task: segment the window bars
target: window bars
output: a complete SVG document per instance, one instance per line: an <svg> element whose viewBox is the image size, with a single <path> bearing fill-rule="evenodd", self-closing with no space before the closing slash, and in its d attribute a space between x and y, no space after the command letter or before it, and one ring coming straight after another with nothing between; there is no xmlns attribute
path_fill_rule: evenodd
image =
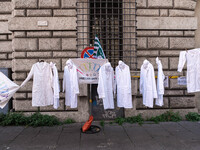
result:
<svg viewBox="0 0 200 150"><path fill-rule="evenodd" d="M113 67L117 66L119 60L123 60L127 65L129 65L131 70L136 70L137 66L136 33L136 0L78 0L77 5L77 43L78 53L79 57L83 49L91 45L94 45L94 41L96 34L99 39L107 59L110 61Z"/></svg>

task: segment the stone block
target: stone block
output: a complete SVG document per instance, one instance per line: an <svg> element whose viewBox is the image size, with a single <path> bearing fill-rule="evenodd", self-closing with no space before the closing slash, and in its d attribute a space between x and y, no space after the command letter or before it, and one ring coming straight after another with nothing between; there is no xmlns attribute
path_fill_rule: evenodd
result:
<svg viewBox="0 0 200 150"><path fill-rule="evenodd" d="M133 78L132 77L131 82L132 95L137 95L138 93L138 85L139 83L137 78Z"/></svg>
<svg viewBox="0 0 200 150"><path fill-rule="evenodd" d="M38 58L42 58L47 57L47 58L52 56L52 52L27 52L27 57Z"/></svg>
<svg viewBox="0 0 200 150"><path fill-rule="evenodd" d="M15 93L13 97L15 99L26 99L26 93Z"/></svg>
<svg viewBox="0 0 200 150"><path fill-rule="evenodd" d="M184 94L183 90L165 90L164 95L165 96L180 96L184 95Z"/></svg>
<svg viewBox="0 0 200 150"><path fill-rule="evenodd" d="M11 2L0 2L0 13L11 13L12 9L12 5Z"/></svg>
<svg viewBox="0 0 200 150"><path fill-rule="evenodd" d="M14 32L14 37L25 37L26 36L25 32L16 32L18 31Z"/></svg>
<svg viewBox="0 0 200 150"><path fill-rule="evenodd" d="M196 6L196 1L192 0L174 0L174 8L185 9L187 9L194 10Z"/></svg>
<svg viewBox="0 0 200 150"><path fill-rule="evenodd" d="M194 38L195 34L195 31L184 31L184 36L193 36Z"/></svg>
<svg viewBox="0 0 200 150"><path fill-rule="evenodd" d="M30 17L51 17L52 15L52 10L50 9L28 9L27 12L27 16Z"/></svg>
<svg viewBox="0 0 200 150"><path fill-rule="evenodd" d="M12 52L12 42L10 41L0 41L0 52Z"/></svg>
<svg viewBox="0 0 200 150"><path fill-rule="evenodd" d="M76 10L74 9L57 9L59 10L54 10L54 16L57 17L76 17Z"/></svg>
<svg viewBox="0 0 200 150"><path fill-rule="evenodd" d="M137 15L140 16L159 16L159 9L138 9L137 11Z"/></svg>
<svg viewBox="0 0 200 150"><path fill-rule="evenodd" d="M187 90L184 90L184 94L187 96L196 96L197 100L198 98L199 97L195 95L198 93L188 93Z"/></svg>
<svg viewBox="0 0 200 150"><path fill-rule="evenodd" d="M0 35L0 40L7 40L7 35Z"/></svg>
<svg viewBox="0 0 200 150"><path fill-rule="evenodd" d="M31 39L27 38L14 38L12 42L13 46L13 49L16 51L21 50L19 51L23 50L28 51L33 50L37 50L38 48L37 43L37 39L35 38Z"/></svg>
<svg viewBox="0 0 200 150"><path fill-rule="evenodd" d="M25 17L25 10L23 9L19 10L19 9L15 10L14 11L14 17Z"/></svg>
<svg viewBox="0 0 200 150"><path fill-rule="evenodd" d="M0 59L7 59L7 54L1 54L0 52Z"/></svg>
<svg viewBox="0 0 200 150"><path fill-rule="evenodd" d="M173 6L173 1L171 0L161 0L163 1L159 0L148 0L148 7L151 8L172 8Z"/></svg>
<svg viewBox="0 0 200 150"><path fill-rule="evenodd" d="M179 57L180 51L174 50L161 50L160 52L160 56L164 56L175 57L173 56Z"/></svg>
<svg viewBox="0 0 200 150"><path fill-rule="evenodd" d="M145 8L147 5L147 0L137 0L137 8Z"/></svg>
<svg viewBox="0 0 200 150"><path fill-rule="evenodd" d="M174 69L177 70L178 68L179 57L173 57L169 58L170 60L170 69ZM186 64L184 68L185 70L186 66Z"/></svg>
<svg viewBox="0 0 200 150"><path fill-rule="evenodd" d="M62 41L62 49L65 50L76 50L77 49L76 45L77 47L77 43L76 38L63 38Z"/></svg>
<svg viewBox="0 0 200 150"><path fill-rule="evenodd" d="M197 29L197 18L195 17L137 17L138 22L137 23L137 29L146 29L148 30L153 29L160 30L158 29L179 30L187 30L185 29L193 30Z"/></svg>
<svg viewBox="0 0 200 150"><path fill-rule="evenodd" d="M0 14L0 21L7 21L11 18L11 14Z"/></svg>
<svg viewBox="0 0 200 150"><path fill-rule="evenodd" d="M143 37L146 36L144 37L148 36L146 37L151 36L158 36L159 34L159 32L157 31L147 31L141 30L143 31L137 31L137 36L141 36Z"/></svg>
<svg viewBox="0 0 200 150"><path fill-rule="evenodd" d="M169 16L172 17L194 17L194 11L182 10L175 10L171 9L173 10L169 10Z"/></svg>
<svg viewBox="0 0 200 150"><path fill-rule="evenodd" d="M15 111L37 111L38 109L38 107L32 107L32 101L28 100L14 100L13 103L14 103Z"/></svg>
<svg viewBox="0 0 200 150"><path fill-rule="evenodd" d="M37 8L37 0L13 0L14 9L15 8Z"/></svg>
<svg viewBox="0 0 200 150"><path fill-rule="evenodd" d="M138 50L137 52L137 56L142 56L140 57L144 56L142 57L147 56L158 56L159 55L159 51L149 50Z"/></svg>
<svg viewBox="0 0 200 150"><path fill-rule="evenodd" d="M0 29L0 34L11 34L12 32L8 30L8 22L0 22L0 27L1 31Z"/></svg>
<svg viewBox="0 0 200 150"><path fill-rule="evenodd" d="M12 61L13 67L12 65L13 71L30 71L31 68L33 64L37 62L39 60L37 59L13 59Z"/></svg>
<svg viewBox="0 0 200 150"><path fill-rule="evenodd" d="M15 80L24 80L26 77L26 73L13 73L12 75L12 79Z"/></svg>
<svg viewBox="0 0 200 150"><path fill-rule="evenodd" d="M171 98L170 99L170 108L195 108L195 106L196 106L194 97L173 97Z"/></svg>
<svg viewBox="0 0 200 150"><path fill-rule="evenodd" d="M176 79L172 79L168 80L170 81L170 89L173 89L171 90L176 89L186 89L186 86L182 85L178 85L178 80Z"/></svg>
<svg viewBox="0 0 200 150"><path fill-rule="evenodd" d="M169 71L164 71L165 76L183 76L183 72L174 71L170 71L168 70Z"/></svg>
<svg viewBox="0 0 200 150"><path fill-rule="evenodd" d="M163 17L167 17L169 15L168 10L169 9L160 9L160 16Z"/></svg>
<svg viewBox="0 0 200 150"><path fill-rule="evenodd" d="M13 59L12 53L8 53L7 56L8 54L8 59L11 59L9 60Z"/></svg>
<svg viewBox="0 0 200 150"><path fill-rule="evenodd" d="M17 91L21 92L32 92L33 81L31 80L29 81L22 87ZM16 84L21 85L22 83L25 79L22 81L15 81ZM30 67L30 69L31 69L31 68ZM28 74L27 73L27 75L28 75Z"/></svg>
<svg viewBox="0 0 200 150"><path fill-rule="evenodd" d="M27 32L27 37L51 37L51 32L49 31L29 31L31 32Z"/></svg>
<svg viewBox="0 0 200 150"><path fill-rule="evenodd" d="M61 0L39 0L39 8L59 8L60 6L60 2L59 1Z"/></svg>
<svg viewBox="0 0 200 150"><path fill-rule="evenodd" d="M77 58L77 52L75 51L68 51L62 52L64 51L60 52L55 51L57 52L53 52L53 57L57 57L70 58Z"/></svg>
<svg viewBox="0 0 200 150"><path fill-rule="evenodd" d="M65 37L76 38L77 36L76 37L76 32L72 31L54 31L53 33L53 37Z"/></svg>
<svg viewBox="0 0 200 150"><path fill-rule="evenodd" d="M183 36L183 31L160 31L160 36Z"/></svg>
<svg viewBox="0 0 200 150"><path fill-rule="evenodd" d="M40 111L51 111L55 110L53 107L54 106L46 106L44 107L40 107ZM64 100L59 100L60 107L57 108L59 109L55 109L58 110L64 110Z"/></svg>
<svg viewBox="0 0 200 150"><path fill-rule="evenodd" d="M142 37L138 37L137 42L137 48L139 49L143 49L147 48L147 38Z"/></svg>
<svg viewBox="0 0 200 150"><path fill-rule="evenodd" d="M76 8L76 4L77 0L61 0L61 4L62 8Z"/></svg>
<svg viewBox="0 0 200 150"><path fill-rule="evenodd" d="M153 38L148 38L148 48L150 48L153 49L151 48L156 49L167 49L168 47L168 38L163 38L151 37Z"/></svg>
<svg viewBox="0 0 200 150"><path fill-rule="evenodd" d="M0 63L0 68L12 68L12 61L10 60L1 60Z"/></svg>
<svg viewBox="0 0 200 150"><path fill-rule="evenodd" d="M13 57L14 58L25 58L26 56L26 52L14 52L12 53Z"/></svg>
<svg viewBox="0 0 200 150"><path fill-rule="evenodd" d="M170 49L179 49L183 50L187 49L191 49L195 47L195 38L170 38Z"/></svg>
<svg viewBox="0 0 200 150"><path fill-rule="evenodd" d="M60 38L40 38L39 41L39 50L61 50L61 42Z"/></svg>
<svg viewBox="0 0 200 150"><path fill-rule="evenodd" d="M20 30L24 31L31 30L31 31L36 30L55 30L53 31L60 30L76 30L77 25L76 20L78 18L74 17L24 17L26 18L19 17L15 17L9 21L9 25L6 26L8 27L9 26L9 30L14 31L12 30L16 30L20 31ZM48 26L42 26L42 27L37 25L38 21L46 21L48 22ZM0 26L1 28L1 24L0 22Z"/></svg>
<svg viewBox="0 0 200 150"><path fill-rule="evenodd" d="M13 33L8 35L8 40L12 40L14 38L14 34Z"/></svg>
<svg viewBox="0 0 200 150"><path fill-rule="evenodd" d="M79 89L80 93L79 96L88 96L88 89L87 84L79 84Z"/></svg>

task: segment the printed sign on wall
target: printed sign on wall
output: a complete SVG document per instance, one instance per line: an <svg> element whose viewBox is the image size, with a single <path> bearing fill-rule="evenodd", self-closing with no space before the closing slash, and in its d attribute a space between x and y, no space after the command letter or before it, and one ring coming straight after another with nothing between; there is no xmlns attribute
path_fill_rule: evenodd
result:
<svg viewBox="0 0 200 150"><path fill-rule="evenodd" d="M97 84L98 83L99 71L100 67L109 61L106 59L83 59L79 58L77 59L71 59L76 66L77 68L79 80L79 83L93 84Z"/></svg>

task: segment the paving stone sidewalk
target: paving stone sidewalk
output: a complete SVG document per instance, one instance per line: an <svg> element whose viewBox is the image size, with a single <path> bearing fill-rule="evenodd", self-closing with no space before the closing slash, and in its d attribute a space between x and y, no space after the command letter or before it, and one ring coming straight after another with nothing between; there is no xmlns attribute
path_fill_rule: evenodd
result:
<svg viewBox="0 0 200 150"><path fill-rule="evenodd" d="M84 134L80 133L81 123L77 123L69 125L50 127L37 127L37 128L16 126L10 127L0 127L0 149L3 150L200 150L200 122L189 122L183 121L177 123L171 122L156 124L145 123L141 127L137 124L124 124L120 126L116 124L106 124L98 134ZM92 124L100 125L96 122Z"/></svg>

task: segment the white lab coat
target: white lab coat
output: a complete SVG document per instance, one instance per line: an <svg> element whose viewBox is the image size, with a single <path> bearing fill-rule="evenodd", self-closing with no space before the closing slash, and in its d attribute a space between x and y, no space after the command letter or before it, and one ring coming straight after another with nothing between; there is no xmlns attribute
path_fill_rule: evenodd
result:
<svg viewBox="0 0 200 150"><path fill-rule="evenodd" d="M157 93L155 80L155 76L154 69L152 65L149 61L145 60L144 61L142 67L141 65L140 80L140 92L143 96L143 104L148 107L153 108L153 104L154 98L157 98Z"/></svg>
<svg viewBox="0 0 200 150"><path fill-rule="evenodd" d="M181 51L180 54L179 58L178 71L181 72L182 72L182 70L186 61L187 61L187 89L188 93L199 92L200 90L200 48L196 49L194 49L187 51Z"/></svg>
<svg viewBox="0 0 200 150"><path fill-rule="evenodd" d="M162 65L162 64L158 57L156 59L157 66L158 64L158 68L157 83L157 88L158 98L156 98L155 104L159 106L163 106L163 102L164 88L164 82L165 76L163 72Z"/></svg>
<svg viewBox="0 0 200 150"><path fill-rule="evenodd" d="M19 86L13 82L8 78L1 72L0 73L0 108L2 108L3 109L9 101L10 99L19 88Z"/></svg>
<svg viewBox="0 0 200 150"><path fill-rule="evenodd" d="M52 68L53 72L53 82L54 96L54 104L53 105L54 109L58 109L59 105L60 107L59 100L59 94L60 90L59 86L60 88L59 83L58 73L56 65L51 62L50 64Z"/></svg>
<svg viewBox="0 0 200 150"><path fill-rule="evenodd" d="M99 71L99 78L97 90L99 97L100 98L104 99L103 100L104 109L114 109L114 105L113 92L115 91L114 88L114 72L112 67L110 63L109 62L107 63L102 66L101 67Z"/></svg>
<svg viewBox="0 0 200 150"><path fill-rule="evenodd" d="M71 59L69 59L66 63L66 65L64 69L63 84L63 92L65 92L65 104L66 106L70 106L70 108L77 108L77 96L79 93L79 88L77 72L77 67L73 64Z"/></svg>
<svg viewBox="0 0 200 150"><path fill-rule="evenodd" d="M45 62L37 62L39 63L35 63L32 67L31 70L28 75L24 82L21 85L21 87L24 86L33 76L32 98L32 106L44 106L53 105L54 101L53 84L53 79L52 70L50 64L49 64Z"/></svg>
<svg viewBox="0 0 200 150"><path fill-rule="evenodd" d="M131 79L130 70L129 66L124 63L125 62L119 61L119 65L116 67L115 71L116 77L115 75L116 79L115 77L117 88L117 106L119 107L130 108L134 107L132 105L132 100L131 83Z"/></svg>

